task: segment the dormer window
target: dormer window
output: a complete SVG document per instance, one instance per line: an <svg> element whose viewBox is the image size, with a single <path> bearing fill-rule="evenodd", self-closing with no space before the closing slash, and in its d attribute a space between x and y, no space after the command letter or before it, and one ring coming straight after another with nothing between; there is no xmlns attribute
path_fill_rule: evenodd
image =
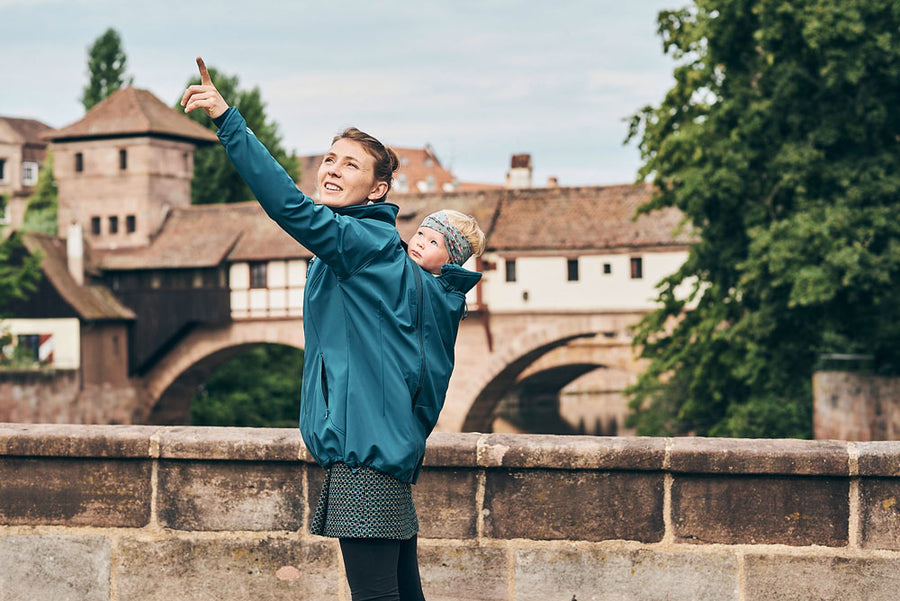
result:
<svg viewBox="0 0 900 601"><path fill-rule="evenodd" d="M119 149L119 170L127 170L127 149Z"/></svg>

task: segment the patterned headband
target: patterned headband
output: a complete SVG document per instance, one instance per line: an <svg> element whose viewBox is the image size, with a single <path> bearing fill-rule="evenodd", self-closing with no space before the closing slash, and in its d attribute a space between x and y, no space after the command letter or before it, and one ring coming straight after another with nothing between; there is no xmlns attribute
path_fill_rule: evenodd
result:
<svg viewBox="0 0 900 601"><path fill-rule="evenodd" d="M427 227L436 231L443 235L450 260L453 264L462 265L472 255L472 251L470 243L460 230L451 223L447 217L446 212L439 211L427 216L423 221L420 227Z"/></svg>

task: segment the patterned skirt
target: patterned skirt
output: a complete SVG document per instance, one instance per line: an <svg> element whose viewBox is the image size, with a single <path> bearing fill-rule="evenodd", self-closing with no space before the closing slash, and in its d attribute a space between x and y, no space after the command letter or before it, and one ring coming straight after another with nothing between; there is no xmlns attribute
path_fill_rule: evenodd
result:
<svg viewBox="0 0 900 601"><path fill-rule="evenodd" d="M418 521L409 483L402 482L387 474L365 466L353 469L342 463L335 463L326 470L322 489L310 527L311 533L322 536L342 538L379 538L399 540L407 540L418 532Z"/></svg>

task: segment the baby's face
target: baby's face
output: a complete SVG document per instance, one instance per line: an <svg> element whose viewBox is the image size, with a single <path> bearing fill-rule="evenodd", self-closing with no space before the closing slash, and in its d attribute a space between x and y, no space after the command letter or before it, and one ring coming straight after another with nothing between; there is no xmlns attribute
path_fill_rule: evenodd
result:
<svg viewBox="0 0 900 601"><path fill-rule="evenodd" d="M435 274L439 274L443 265L449 262L449 256L443 235L429 227L419 227L408 243L408 254L410 258L424 269Z"/></svg>

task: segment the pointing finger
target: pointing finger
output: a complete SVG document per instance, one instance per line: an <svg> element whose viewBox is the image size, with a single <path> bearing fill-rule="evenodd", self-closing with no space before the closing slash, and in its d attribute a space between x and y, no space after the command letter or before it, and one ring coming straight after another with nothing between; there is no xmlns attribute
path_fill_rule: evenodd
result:
<svg viewBox="0 0 900 601"><path fill-rule="evenodd" d="M198 56L196 59L197 65L199 69L201 80L201 85L213 85L207 69L204 62L202 58Z"/></svg>

